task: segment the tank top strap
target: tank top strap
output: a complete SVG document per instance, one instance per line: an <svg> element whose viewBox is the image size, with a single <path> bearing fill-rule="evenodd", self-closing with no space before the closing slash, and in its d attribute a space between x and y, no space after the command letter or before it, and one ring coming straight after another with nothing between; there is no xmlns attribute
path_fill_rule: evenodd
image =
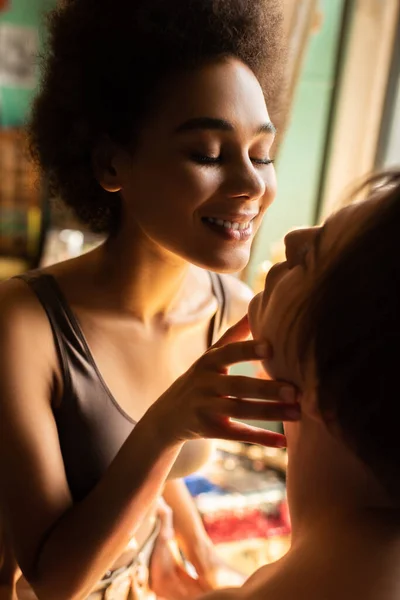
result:
<svg viewBox="0 0 400 600"><path fill-rule="evenodd" d="M65 385L69 387L71 380L70 368L71 360L75 363L78 356L89 362L87 347L79 325L62 292L53 276L39 271L33 271L16 276L29 286L40 302L48 317L52 330L60 363L62 367ZM218 303L218 308L210 323L208 342L209 347L215 343L227 328L229 316L229 295L223 278L220 274L209 272L213 291Z"/></svg>
<svg viewBox="0 0 400 600"><path fill-rule="evenodd" d="M211 281L213 292L218 302L218 309L211 322L210 327L209 344L210 346L216 342L225 330L227 328L229 316L229 295L222 275L210 271L209 274Z"/></svg>
<svg viewBox="0 0 400 600"><path fill-rule="evenodd" d="M23 280L29 287L38 299L46 314L52 330L56 349L62 370L65 388L64 392L69 392L71 384L71 374L70 370L71 360L79 356L86 359L86 349L83 343L79 328L74 316L62 292L53 276L39 271L32 271L17 276L14 278Z"/></svg>

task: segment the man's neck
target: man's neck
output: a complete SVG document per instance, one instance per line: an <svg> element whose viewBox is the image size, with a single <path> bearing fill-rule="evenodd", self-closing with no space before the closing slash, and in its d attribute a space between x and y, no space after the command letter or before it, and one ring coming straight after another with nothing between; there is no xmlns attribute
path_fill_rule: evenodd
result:
<svg viewBox="0 0 400 600"><path fill-rule="evenodd" d="M298 429L294 447L289 444L288 454L287 487L293 533L293 542L297 544L297 538L314 528L319 523L334 521L343 515L356 513L370 507L381 508L390 506L387 496L369 469L342 440L327 431L324 424L317 423L305 416L300 424L295 425Z"/></svg>

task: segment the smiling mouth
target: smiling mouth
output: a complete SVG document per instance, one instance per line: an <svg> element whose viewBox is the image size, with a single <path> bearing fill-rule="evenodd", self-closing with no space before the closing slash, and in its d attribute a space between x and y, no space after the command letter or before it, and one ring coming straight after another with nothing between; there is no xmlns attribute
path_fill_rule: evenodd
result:
<svg viewBox="0 0 400 600"><path fill-rule="evenodd" d="M221 227L223 227L227 229L238 230L244 230L250 228L253 219L248 220L250 221L244 222L238 222L226 220L219 219L211 217L206 217L207 221L211 223L214 223Z"/></svg>
<svg viewBox="0 0 400 600"><path fill-rule="evenodd" d="M253 236L253 225L254 217L244 222L233 221L229 220L224 220L220 218L208 217L203 217L202 222L209 228L216 233L217 233L227 239L238 241L246 241Z"/></svg>

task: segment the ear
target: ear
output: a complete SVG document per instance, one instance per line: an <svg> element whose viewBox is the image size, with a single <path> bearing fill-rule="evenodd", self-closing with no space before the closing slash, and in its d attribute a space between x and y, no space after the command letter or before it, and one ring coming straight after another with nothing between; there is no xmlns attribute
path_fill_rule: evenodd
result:
<svg viewBox="0 0 400 600"><path fill-rule="evenodd" d="M95 147L92 153L92 163L95 176L102 188L106 191L114 193L121 191L122 188L124 163L123 150L116 144L111 141L108 137L104 137Z"/></svg>
<svg viewBox="0 0 400 600"><path fill-rule="evenodd" d="M302 414L306 415L310 419L317 422L322 423L324 422L319 406L318 397L318 393L317 386L307 386L302 392L299 400Z"/></svg>
<svg viewBox="0 0 400 600"><path fill-rule="evenodd" d="M332 433L337 433L339 430L336 415L333 409L322 412L321 413L318 390L318 386L314 385L309 387L302 393L299 401L300 403L302 414L306 415L310 419L328 429Z"/></svg>

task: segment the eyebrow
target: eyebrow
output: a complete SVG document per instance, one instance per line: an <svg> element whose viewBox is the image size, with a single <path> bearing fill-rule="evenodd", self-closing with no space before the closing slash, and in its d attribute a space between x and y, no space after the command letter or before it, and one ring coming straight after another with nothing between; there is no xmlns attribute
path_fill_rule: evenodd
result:
<svg viewBox="0 0 400 600"><path fill-rule="evenodd" d="M197 130L212 130L232 132L235 128L233 124L226 120L222 119L207 117L199 117L190 119L180 125L175 129L175 133L182 133ZM272 122L265 122L255 131L255 135L259 135L264 133L274 135L276 134L276 129Z"/></svg>

